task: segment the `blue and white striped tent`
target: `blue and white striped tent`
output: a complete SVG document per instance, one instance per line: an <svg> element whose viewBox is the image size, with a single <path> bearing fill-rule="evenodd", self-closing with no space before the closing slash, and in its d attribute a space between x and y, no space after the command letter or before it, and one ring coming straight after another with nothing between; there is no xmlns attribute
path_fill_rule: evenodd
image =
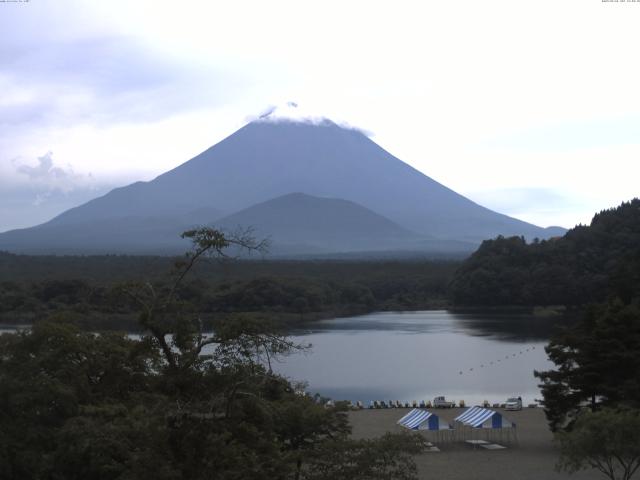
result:
<svg viewBox="0 0 640 480"><path fill-rule="evenodd" d="M516 427L514 423L506 419L498 412L488 409L476 406L470 408L454 419L456 421L468 426L475 428L491 428L495 429L502 428L511 428Z"/></svg>
<svg viewBox="0 0 640 480"><path fill-rule="evenodd" d="M500 441L506 440L511 442L512 436L517 443L516 424L506 419L498 412L484 408L475 406L466 410L460 415L453 420L457 425L461 427L456 429L458 437L464 439L477 437L474 432L485 437L485 440Z"/></svg>
<svg viewBox="0 0 640 480"><path fill-rule="evenodd" d="M447 430L451 428L447 423L441 424L438 416L426 410L420 409L412 409L410 412L397 421L398 424L406 428L416 430L428 430L432 431Z"/></svg>

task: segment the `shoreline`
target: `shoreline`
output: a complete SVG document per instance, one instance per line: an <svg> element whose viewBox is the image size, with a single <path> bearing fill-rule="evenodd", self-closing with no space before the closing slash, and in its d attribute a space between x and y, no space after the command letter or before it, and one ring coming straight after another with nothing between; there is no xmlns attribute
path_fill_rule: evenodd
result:
<svg viewBox="0 0 640 480"><path fill-rule="evenodd" d="M546 306L456 306L445 303L433 302L399 309L397 305L378 305L374 308L363 308L356 306L346 306L342 308L304 313L259 311L235 312L209 312L202 315L206 323L233 314L249 316L266 316L275 320L288 332L313 328L318 322L364 316L379 313L407 313L444 311L454 314L501 315L525 315L535 319L563 319L571 310L562 305ZM78 323L83 330L120 331L127 333L142 333L138 326L138 312L121 313L94 311L90 310L82 312L72 308L61 310ZM39 313L45 318L37 318L33 312L21 312L17 314L0 314L0 329L8 329L18 327L28 327L61 312L59 311L44 311ZM95 323L95 328L89 328L89 323Z"/></svg>
<svg viewBox="0 0 640 480"><path fill-rule="evenodd" d="M516 423L518 443L503 443L507 448L499 450L487 450L474 447L461 441L439 442L425 436L441 450L437 452L427 452L414 457L418 468L418 479L477 480L515 479L520 480L559 479L594 480L602 478L600 473L595 471L582 471L571 475L555 471L558 454L542 408L525 408L520 411L508 411L497 409L505 418ZM352 437L358 439L378 437L388 432L399 433L409 431L396 424L397 420L411 410L403 407L393 409L366 409L348 412L349 420L353 428ZM440 417L441 421L450 422L464 410L459 408L449 409L427 409Z"/></svg>

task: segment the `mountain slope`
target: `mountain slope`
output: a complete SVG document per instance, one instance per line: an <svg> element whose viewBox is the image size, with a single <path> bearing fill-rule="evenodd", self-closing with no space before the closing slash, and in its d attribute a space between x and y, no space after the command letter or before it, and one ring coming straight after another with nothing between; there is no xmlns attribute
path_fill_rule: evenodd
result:
<svg viewBox="0 0 640 480"><path fill-rule="evenodd" d="M317 124L285 121L256 121L247 125L193 159L149 182L139 182L118 189L62 214L37 229L38 234L64 226L73 229L82 229L101 222L125 218L179 218L186 213L205 207L214 209L228 215L261 202L294 192L302 192L309 195L349 200L369 209L416 233L446 240L470 241L476 243L499 234L546 238L552 232L492 211L478 205L435 181L394 157L357 130L343 128L329 121ZM11 232L12 245L31 236L37 230L25 229L21 233ZM7 248L7 233L0 236L0 248ZM155 239L151 236L148 243L151 248Z"/></svg>
<svg viewBox="0 0 640 480"><path fill-rule="evenodd" d="M269 237L276 251L289 251L293 248L299 252L340 252L374 250L404 249L418 242L422 238L387 219L353 202L340 199L319 198L300 193L286 195L255 205L215 222L216 226L229 230L248 225L252 225L256 238Z"/></svg>
<svg viewBox="0 0 640 480"><path fill-rule="evenodd" d="M190 243L180 238L182 232L196 225L208 224L222 215L217 210L203 208L179 215L149 216L135 216L131 215L70 223L51 222L30 228L15 230L0 234L0 249L12 252L32 254L103 254L107 253L148 254L171 254L180 253L190 248Z"/></svg>

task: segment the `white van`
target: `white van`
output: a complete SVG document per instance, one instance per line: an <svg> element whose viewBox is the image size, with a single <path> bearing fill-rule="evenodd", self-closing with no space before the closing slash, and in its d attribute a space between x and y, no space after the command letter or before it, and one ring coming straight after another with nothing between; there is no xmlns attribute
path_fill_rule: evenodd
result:
<svg viewBox="0 0 640 480"><path fill-rule="evenodd" d="M522 410L523 406L521 397L512 397L507 399L505 403L505 410Z"/></svg>
<svg viewBox="0 0 640 480"><path fill-rule="evenodd" d="M451 408L455 406L455 402L446 401L444 396L439 396L434 398L433 403L433 407L436 408Z"/></svg>

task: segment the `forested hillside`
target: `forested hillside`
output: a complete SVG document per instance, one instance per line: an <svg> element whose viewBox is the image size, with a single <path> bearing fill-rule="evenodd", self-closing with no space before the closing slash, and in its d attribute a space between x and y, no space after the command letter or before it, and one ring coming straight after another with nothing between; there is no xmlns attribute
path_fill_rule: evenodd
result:
<svg viewBox="0 0 640 480"><path fill-rule="evenodd" d="M214 333L206 334L194 305L190 305L182 285L195 264L208 253L215 255L232 244L258 249L259 243L228 238L214 230L203 229L184 233L195 245L164 284L132 283L121 288L138 307L137 320L143 333L136 340L121 332L85 332L75 326L61 309L59 318L36 323L30 328L0 335L0 478L10 480L79 479L200 480L218 479L343 480L385 478L415 480L417 469L412 457L422 452L426 445L421 435L385 435L376 439L352 440L344 401L325 405L322 397L305 394L303 385L293 383L271 370L272 360L308 348L282 335L274 325L242 317L216 323ZM68 300L84 287L72 281L64 288L40 290L40 294L63 293Z"/></svg>
<svg viewBox="0 0 640 480"><path fill-rule="evenodd" d="M446 304L447 287L459 263L450 261L367 262L313 261L257 261L203 262L195 268L189 281L185 281L177 292L185 310L202 313L205 323L217 317L238 313L247 313L294 323L328 317L364 313L375 310L441 308ZM162 286L176 258L158 257L107 256L79 257L29 256L0 254L0 323L11 324L33 323L64 312L66 317L74 317L81 326L91 329L137 329L138 307L127 294L123 287L132 282L151 282Z"/></svg>
<svg viewBox="0 0 640 480"><path fill-rule="evenodd" d="M577 305L602 301L611 296L618 296L627 304L631 298L640 296L640 199L635 199L619 206L596 214L589 226L577 226L562 237L528 243L521 237L499 238L485 241L475 253L462 264L450 286L450 293L453 303L457 305L490 306Z"/></svg>

